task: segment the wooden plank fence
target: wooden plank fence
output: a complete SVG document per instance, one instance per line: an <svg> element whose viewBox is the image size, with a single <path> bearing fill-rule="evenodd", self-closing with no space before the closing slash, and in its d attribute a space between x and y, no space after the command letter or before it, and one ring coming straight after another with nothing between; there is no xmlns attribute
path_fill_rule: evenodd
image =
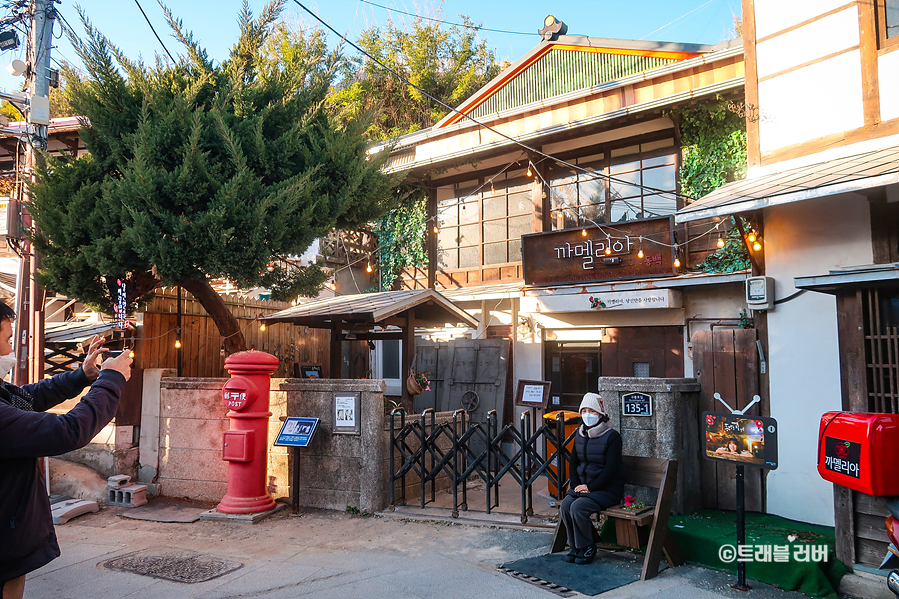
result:
<svg viewBox="0 0 899 599"><path fill-rule="evenodd" d="M312 364L322 365L324 377L329 377L329 331L286 324L271 324L262 332L259 318L290 307L289 303L244 298L237 295L224 295L225 303L237 319L249 348L271 353L282 361L274 377L298 377L297 366ZM222 352L222 338L216 326L203 307L187 291L182 291L181 331L182 373L183 377L227 377ZM143 325L135 344L135 366L139 368L177 368L177 351L175 344L177 329L177 292L175 288L158 289L153 299L142 306Z"/></svg>

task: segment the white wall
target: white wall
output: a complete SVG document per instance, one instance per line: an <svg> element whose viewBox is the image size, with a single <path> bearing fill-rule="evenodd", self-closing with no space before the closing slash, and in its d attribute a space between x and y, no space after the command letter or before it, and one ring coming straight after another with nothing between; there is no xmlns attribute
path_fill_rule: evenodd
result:
<svg viewBox="0 0 899 599"><path fill-rule="evenodd" d="M835 299L831 295L809 292L789 302L779 305L768 314L771 416L778 420L779 467L768 475L767 505L770 513L802 521L826 525L834 525L832 484L821 479L816 470L816 456L818 421L823 412L841 409L841 388ZM766 273L775 278L775 297L779 299L794 293L793 276L826 274L830 269L872 263L869 207L866 199L853 193L779 206L766 210L764 216L764 232Z"/></svg>
<svg viewBox="0 0 899 599"><path fill-rule="evenodd" d="M881 117L882 122L899 117L899 75L899 49L882 55L878 59L879 82Z"/></svg>

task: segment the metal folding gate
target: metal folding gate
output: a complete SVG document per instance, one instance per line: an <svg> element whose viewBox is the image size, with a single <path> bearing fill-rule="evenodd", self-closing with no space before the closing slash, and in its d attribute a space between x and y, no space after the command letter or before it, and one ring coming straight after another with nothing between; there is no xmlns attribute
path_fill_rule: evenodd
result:
<svg viewBox="0 0 899 599"><path fill-rule="evenodd" d="M486 423L472 420L463 408L453 412L452 421L438 422L434 409L425 409L420 416L408 418L404 410L397 408L391 414L391 467L390 506L406 504L406 476L415 475L420 479L420 504L422 508L436 500L436 482L441 473L447 474L452 489L453 517L458 517L460 510L467 510L468 483L478 478L486 484L486 513L499 506L499 482L510 476L521 489L521 522L525 524L533 513L533 485L542 476L548 477L555 486L557 499L562 499L569 485L568 465L569 447L573 441L574 431L566 438L561 412L555 422L550 421L536 427L529 412L523 413L517 426L513 422L499 429L496 410L488 411ZM396 482L400 482L400 496L396 497Z"/></svg>

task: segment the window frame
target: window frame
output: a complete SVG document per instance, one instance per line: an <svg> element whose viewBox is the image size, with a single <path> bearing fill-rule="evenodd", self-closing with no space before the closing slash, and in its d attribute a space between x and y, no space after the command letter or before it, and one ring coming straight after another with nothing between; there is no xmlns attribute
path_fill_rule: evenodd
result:
<svg viewBox="0 0 899 599"><path fill-rule="evenodd" d="M887 0L877 0L875 4L875 16L878 46L878 50L893 50L899 47L899 31L892 37L887 37L886 26L886 4Z"/></svg>

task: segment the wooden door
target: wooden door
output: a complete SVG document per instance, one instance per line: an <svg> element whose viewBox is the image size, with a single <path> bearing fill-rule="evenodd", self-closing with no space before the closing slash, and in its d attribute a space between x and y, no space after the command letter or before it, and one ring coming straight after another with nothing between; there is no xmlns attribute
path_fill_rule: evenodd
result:
<svg viewBox="0 0 899 599"><path fill-rule="evenodd" d="M759 356L757 344L757 331L753 329L719 329L710 331L700 331L692 335L694 374L701 384L699 412L709 411L726 412L726 408L713 397L716 392L733 408L740 410L752 402L753 395L759 395ZM736 510L736 467L728 463L706 459L701 456L702 508ZM745 471L745 508L751 511L764 511L764 483L765 471L759 468L747 467ZM747 416L769 416L762 412L762 401L746 412ZM704 430L700 422L699 431Z"/></svg>

